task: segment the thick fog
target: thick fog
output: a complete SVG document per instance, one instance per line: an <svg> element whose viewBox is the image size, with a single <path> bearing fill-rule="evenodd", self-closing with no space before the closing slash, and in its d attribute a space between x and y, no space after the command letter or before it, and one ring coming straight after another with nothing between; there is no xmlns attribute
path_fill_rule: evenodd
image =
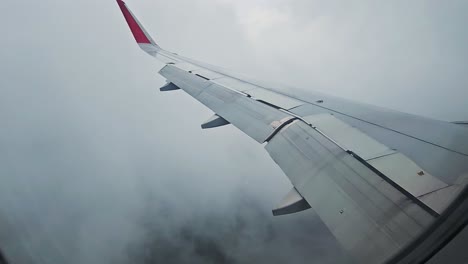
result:
<svg viewBox="0 0 468 264"><path fill-rule="evenodd" d="M312 210L288 216L272 217L271 210L291 188L289 181L260 145L231 126L202 131L199 125L213 114L184 92L159 93L158 88L166 82L157 72L163 65L141 51L135 43L115 1L90 1L15 0L3 2L0 23L0 246L5 257L14 263L348 263L349 259ZM246 73L257 78L283 82L307 90L316 90L359 101L444 120L468 120L466 101L468 97L468 29L468 1L363 1L359 2L314 0L267 1L201 0L144 1L128 0L128 5L162 47L186 56Z"/></svg>

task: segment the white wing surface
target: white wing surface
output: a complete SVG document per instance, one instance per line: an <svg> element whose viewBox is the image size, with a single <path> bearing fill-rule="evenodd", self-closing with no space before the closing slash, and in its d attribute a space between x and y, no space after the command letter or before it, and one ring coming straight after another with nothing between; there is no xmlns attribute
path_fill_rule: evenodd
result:
<svg viewBox="0 0 468 264"><path fill-rule="evenodd" d="M169 82L160 91L183 90L215 113L201 128L212 128L230 123L259 143L265 144L265 149L290 180L294 187L274 211L274 215L288 214L311 208L315 211L345 249L359 262L382 262L395 258L438 219L465 187L468 175L468 129L463 125L429 119L382 108L357 103L323 94L290 89L267 84L244 77L213 66L177 55L160 48L144 29L122 0L117 1L136 41L143 50L166 64L159 72Z"/></svg>

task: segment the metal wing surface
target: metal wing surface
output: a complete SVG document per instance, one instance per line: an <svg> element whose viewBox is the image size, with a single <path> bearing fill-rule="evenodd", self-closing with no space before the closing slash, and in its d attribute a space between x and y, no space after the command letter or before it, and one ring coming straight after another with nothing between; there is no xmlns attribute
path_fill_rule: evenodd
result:
<svg viewBox="0 0 468 264"><path fill-rule="evenodd" d="M166 64L159 73L167 79L167 83L160 91L183 90L214 112L214 116L201 125L203 129L231 124L259 143L264 144L266 150L288 177L294 187L273 211L274 215L288 214L311 208L315 211L343 247L359 262L383 262L392 259L403 263L401 254L438 221L465 188L468 176L468 127L462 124L439 121L373 106L358 103L314 92L308 92L265 83L169 52L159 47L144 29L122 0L117 1L136 41L143 50Z"/></svg>

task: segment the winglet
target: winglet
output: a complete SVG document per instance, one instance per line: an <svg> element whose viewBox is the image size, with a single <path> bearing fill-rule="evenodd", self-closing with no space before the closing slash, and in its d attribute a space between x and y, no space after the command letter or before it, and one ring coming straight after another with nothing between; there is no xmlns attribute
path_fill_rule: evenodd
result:
<svg viewBox="0 0 468 264"><path fill-rule="evenodd" d="M124 1L120 0L116 0L119 6L136 41L142 49L148 53L153 56L161 49L154 41L134 15L126 5Z"/></svg>

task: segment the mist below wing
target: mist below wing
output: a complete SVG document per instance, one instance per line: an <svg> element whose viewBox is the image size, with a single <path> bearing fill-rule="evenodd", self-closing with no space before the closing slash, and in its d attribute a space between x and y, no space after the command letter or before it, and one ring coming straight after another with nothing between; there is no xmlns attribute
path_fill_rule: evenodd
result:
<svg viewBox="0 0 468 264"><path fill-rule="evenodd" d="M149 36L123 2L118 0L120 6L140 47L166 64L159 72L169 82L160 91L183 90L215 113L213 117L202 125L202 129L231 124L259 143L264 144L268 153L290 179L293 189L273 212L277 215L298 212L312 207L343 247L359 262L383 262L403 249L437 219L464 188L468 174L468 130L465 126L434 120L376 107L361 104L313 92L305 92L263 83L217 67L177 55L160 48Z"/></svg>

